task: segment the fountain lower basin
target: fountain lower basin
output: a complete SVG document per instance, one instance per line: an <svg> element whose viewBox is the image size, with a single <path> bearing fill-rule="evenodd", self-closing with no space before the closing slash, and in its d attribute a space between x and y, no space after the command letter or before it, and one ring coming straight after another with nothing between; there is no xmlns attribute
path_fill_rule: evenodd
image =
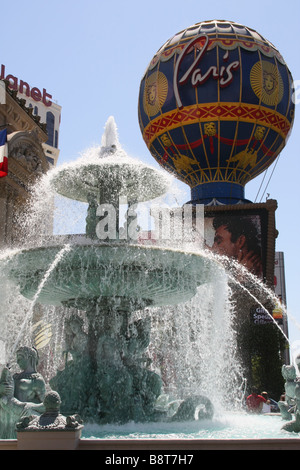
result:
<svg viewBox="0 0 300 470"><path fill-rule="evenodd" d="M253 439L292 439L296 437L297 433L290 433L281 429L284 422L280 415L274 413L263 415L250 414L242 412L226 412L215 416L210 420L200 420L172 423L161 422L155 423L129 423L120 426L112 425L105 425L100 427L92 424L86 424L82 433L82 439L104 440L129 440L133 439L138 440L146 439L161 440L173 440L178 441L183 439L192 441L200 439L222 440Z"/></svg>
<svg viewBox="0 0 300 470"><path fill-rule="evenodd" d="M155 459L159 459L159 463L176 463L181 457L181 464L184 460L194 464L200 462L201 456L200 450L300 450L300 441L298 435L294 433L289 433L281 430L282 420L279 415L248 415L244 413L231 413L209 421L197 421L182 423L173 423L172 430L169 423L151 423L143 424L131 423L121 426L108 425L101 427L90 425L86 425L81 436L77 443L76 450L102 450L105 459L110 459L118 455L119 459L124 455L134 455L149 461L149 455L152 455L151 463L157 463ZM10 440L0 440L0 450L19 450L18 440ZM38 445L31 444L31 449L38 449Z"/></svg>

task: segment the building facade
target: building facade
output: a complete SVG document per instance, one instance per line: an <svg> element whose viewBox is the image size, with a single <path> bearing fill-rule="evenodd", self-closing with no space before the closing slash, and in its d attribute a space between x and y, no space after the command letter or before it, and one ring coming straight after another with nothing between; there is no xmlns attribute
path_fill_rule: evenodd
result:
<svg viewBox="0 0 300 470"><path fill-rule="evenodd" d="M46 141L42 143L45 155L51 166L56 166L59 155L59 131L61 120L61 106L60 106L52 100L52 95L48 93L46 89L41 90L37 87L33 87L23 80L11 74L7 73L6 67L2 63L0 70L0 80L5 80L9 89L14 92L19 99L31 110L32 116L36 118L40 123L45 123L48 137Z"/></svg>
<svg viewBox="0 0 300 470"><path fill-rule="evenodd" d="M7 176L0 178L0 248L12 246L20 241L20 231L18 226L15 222L18 216L27 204L31 194L32 188L40 176L47 172L50 166L46 153L46 147L48 139L46 124L41 122L40 116L34 114L34 109L28 105L24 99L18 97L18 91L11 89L9 82L5 80L1 82L0 119L0 130L7 128L8 164L8 172Z"/></svg>

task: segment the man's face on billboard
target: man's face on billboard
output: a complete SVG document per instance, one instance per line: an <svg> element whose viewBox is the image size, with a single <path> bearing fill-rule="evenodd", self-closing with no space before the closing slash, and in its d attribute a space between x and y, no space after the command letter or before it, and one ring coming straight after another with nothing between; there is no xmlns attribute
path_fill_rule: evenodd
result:
<svg viewBox="0 0 300 470"><path fill-rule="evenodd" d="M220 255L224 255L230 257L237 258L240 247L238 242L239 238L236 242L232 242L231 238L231 234L227 229L226 225L222 225L216 229L214 238L214 242L212 246L212 251Z"/></svg>

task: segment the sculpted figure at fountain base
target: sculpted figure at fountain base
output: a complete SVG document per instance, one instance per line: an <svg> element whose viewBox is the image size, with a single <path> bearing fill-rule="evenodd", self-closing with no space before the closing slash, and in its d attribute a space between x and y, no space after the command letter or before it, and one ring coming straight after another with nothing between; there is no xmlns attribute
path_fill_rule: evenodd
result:
<svg viewBox="0 0 300 470"><path fill-rule="evenodd" d="M44 410L43 400L46 392L46 385L42 376L38 373L36 369L38 362L38 354L36 349L24 346L17 349L17 362L22 371L13 375L8 367L4 367L1 374L0 383L0 439L12 439L16 437L16 433L15 428L16 424L21 418L32 415L40 415Z"/></svg>

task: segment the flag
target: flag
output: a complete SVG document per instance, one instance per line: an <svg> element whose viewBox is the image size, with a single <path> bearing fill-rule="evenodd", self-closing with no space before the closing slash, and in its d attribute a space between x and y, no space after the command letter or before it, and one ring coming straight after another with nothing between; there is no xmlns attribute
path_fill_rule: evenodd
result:
<svg viewBox="0 0 300 470"><path fill-rule="evenodd" d="M7 129L3 129L5 130L0 131L0 178L3 177L7 176L8 172L8 156L7 135Z"/></svg>

